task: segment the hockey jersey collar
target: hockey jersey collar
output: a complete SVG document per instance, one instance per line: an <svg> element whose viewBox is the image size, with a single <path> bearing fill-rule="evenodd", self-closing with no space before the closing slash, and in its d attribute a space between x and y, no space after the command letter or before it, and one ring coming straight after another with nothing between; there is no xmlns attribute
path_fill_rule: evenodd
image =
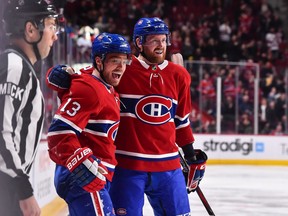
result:
<svg viewBox="0 0 288 216"><path fill-rule="evenodd" d="M111 93L114 91L113 88L114 90L113 86L112 86L104 81L103 79L96 76L92 74L90 75L93 77L104 85L109 92Z"/></svg>
<svg viewBox="0 0 288 216"><path fill-rule="evenodd" d="M13 51L14 50L24 57L27 61L29 64L30 65L33 67L33 65L30 61L28 57L24 51L23 53L23 50L18 47L14 45L9 45L4 49L7 50L9 53L9 51Z"/></svg>
<svg viewBox="0 0 288 216"><path fill-rule="evenodd" d="M167 67L168 63L168 62L169 61L165 60L162 62L164 63L158 64L158 68L161 70L162 70ZM152 65L147 64L145 61L141 60L138 58L136 58L145 69L147 69Z"/></svg>

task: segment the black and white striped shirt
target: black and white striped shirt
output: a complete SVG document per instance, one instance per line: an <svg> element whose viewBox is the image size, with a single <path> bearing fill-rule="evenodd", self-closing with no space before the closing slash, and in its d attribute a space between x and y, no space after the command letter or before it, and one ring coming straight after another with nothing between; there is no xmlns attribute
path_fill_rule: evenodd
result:
<svg viewBox="0 0 288 216"><path fill-rule="evenodd" d="M14 49L9 49L0 55L0 172L6 173L14 179L18 179L18 184L22 183L22 186L27 185L28 176L33 162L40 139L42 131L44 118L44 101L40 86L34 70L32 66L23 53ZM31 192L26 191L26 195Z"/></svg>

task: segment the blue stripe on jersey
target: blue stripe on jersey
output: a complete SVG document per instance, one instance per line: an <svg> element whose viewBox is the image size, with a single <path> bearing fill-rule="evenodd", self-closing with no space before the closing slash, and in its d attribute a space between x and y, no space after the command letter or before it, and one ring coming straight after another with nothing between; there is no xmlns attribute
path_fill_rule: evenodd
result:
<svg viewBox="0 0 288 216"><path fill-rule="evenodd" d="M107 134L108 132L108 131L115 122L111 123L99 122L95 123L97 122L93 123L88 123L86 127L86 129L92 130L93 131Z"/></svg>
<svg viewBox="0 0 288 216"><path fill-rule="evenodd" d="M92 120L91 120L90 120L86 126L85 129L86 132L91 133L95 135L111 138L113 140L115 140L118 130L119 124L120 121L99 120L94 121Z"/></svg>
<svg viewBox="0 0 288 216"><path fill-rule="evenodd" d="M75 129L71 126L59 119L55 119L55 117L52 121L48 131L49 132L63 131L70 130L74 131L77 136L79 136L81 132L79 132L79 131Z"/></svg>
<svg viewBox="0 0 288 216"><path fill-rule="evenodd" d="M121 113L131 113L135 114L135 106L139 99L133 98L125 98L120 96L121 105L120 106Z"/></svg>
<svg viewBox="0 0 288 216"><path fill-rule="evenodd" d="M182 118L178 117L180 116L175 116L174 122L175 122L176 129L182 128L183 127L187 127L185 126L190 125L189 116L188 114L186 117Z"/></svg>

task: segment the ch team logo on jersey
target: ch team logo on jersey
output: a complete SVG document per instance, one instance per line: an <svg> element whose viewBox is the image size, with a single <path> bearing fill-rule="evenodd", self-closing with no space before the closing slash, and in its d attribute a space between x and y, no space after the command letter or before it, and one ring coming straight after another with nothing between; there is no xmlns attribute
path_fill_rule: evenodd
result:
<svg viewBox="0 0 288 216"><path fill-rule="evenodd" d="M138 119L139 119L146 123L157 125L162 124L168 122L171 118L171 110L173 105L172 100L172 99L158 95L151 95L149 96L145 96L138 101L135 108L135 113Z"/></svg>

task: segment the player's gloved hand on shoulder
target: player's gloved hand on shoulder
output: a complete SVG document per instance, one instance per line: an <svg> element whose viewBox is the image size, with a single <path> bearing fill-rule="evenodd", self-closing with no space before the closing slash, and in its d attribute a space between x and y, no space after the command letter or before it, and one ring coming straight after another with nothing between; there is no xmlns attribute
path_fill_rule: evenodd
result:
<svg viewBox="0 0 288 216"><path fill-rule="evenodd" d="M71 83L71 79L70 75L74 73L73 69L72 68L65 65L57 65L53 67L52 67L48 70L47 77L47 79L48 83L60 89L67 89L69 88Z"/></svg>
<svg viewBox="0 0 288 216"><path fill-rule="evenodd" d="M204 175L206 166L207 156L205 152L199 149L195 149L194 152L195 152L195 156L190 158L185 158L190 168L187 177L187 182L186 180L188 193L193 192L194 192L202 179Z"/></svg>
<svg viewBox="0 0 288 216"><path fill-rule="evenodd" d="M108 173L107 169L101 162L101 161L94 156L92 151L90 148L84 147L85 148L80 148L76 150L72 156L67 160L66 165L66 166L71 173L72 182L73 182L81 187L88 192L94 192L103 189L106 183L106 179L105 175L109 174Z"/></svg>

